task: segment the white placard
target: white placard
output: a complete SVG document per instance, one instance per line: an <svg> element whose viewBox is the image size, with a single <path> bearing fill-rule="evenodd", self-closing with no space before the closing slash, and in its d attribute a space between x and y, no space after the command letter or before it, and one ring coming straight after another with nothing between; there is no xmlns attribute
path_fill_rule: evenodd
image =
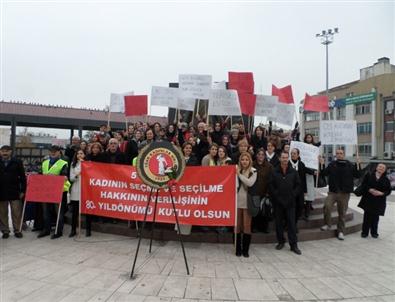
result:
<svg viewBox="0 0 395 302"><path fill-rule="evenodd" d="M299 149L301 161L304 163L307 168L316 169L318 169L318 163L319 147L317 147L311 144L307 144L303 142L295 141L291 141L290 147L290 151L294 148L295 148Z"/></svg>
<svg viewBox="0 0 395 302"><path fill-rule="evenodd" d="M295 109L294 104L286 104L278 102L276 105L276 117L275 122L283 124L292 127L293 125L294 118L295 114Z"/></svg>
<svg viewBox="0 0 395 302"><path fill-rule="evenodd" d="M179 77L179 81L180 97L184 99L190 98L195 99L209 99L209 93L212 87L212 75L204 75L184 74L180 74Z"/></svg>
<svg viewBox="0 0 395 302"><path fill-rule="evenodd" d="M277 110L278 98L277 96L261 95L257 95L256 99L255 116L264 117L265 117L269 120L276 120L277 116Z"/></svg>
<svg viewBox="0 0 395 302"><path fill-rule="evenodd" d="M209 99L208 111L210 115L217 115L236 116L240 116L241 114L239 101L237 92L236 90L216 89L211 89Z"/></svg>
<svg viewBox="0 0 395 302"><path fill-rule="evenodd" d="M226 89L226 81L222 81L218 82L213 82L212 85L212 89Z"/></svg>
<svg viewBox="0 0 395 302"><path fill-rule="evenodd" d="M178 99L177 108L180 110L194 111L194 110L196 99L188 98L180 98Z"/></svg>
<svg viewBox="0 0 395 302"><path fill-rule="evenodd" d="M112 112L118 112L122 113L125 111L124 104L124 96L134 95L134 93L132 90L131 92L127 92L119 94L120 93L111 93L110 98L110 102L109 111Z"/></svg>
<svg viewBox="0 0 395 302"><path fill-rule="evenodd" d="M358 145L357 130L356 120L352 120L350 121L320 121L320 140L322 144L327 145Z"/></svg>
<svg viewBox="0 0 395 302"><path fill-rule="evenodd" d="M168 87L163 87L153 86L151 92L151 105L162 106L164 107L177 108L178 104L179 89L178 88Z"/></svg>

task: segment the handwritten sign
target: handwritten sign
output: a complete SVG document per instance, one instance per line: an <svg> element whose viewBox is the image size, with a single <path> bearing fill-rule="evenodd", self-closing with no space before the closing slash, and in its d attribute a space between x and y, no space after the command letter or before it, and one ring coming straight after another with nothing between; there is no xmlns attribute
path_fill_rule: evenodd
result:
<svg viewBox="0 0 395 302"><path fill-rule="evenodd" d="M318 167L318 163L319 147L317 147L311 144L307 144L302 142L296 141L291 141L290 148L291 151L293 148L297 148L300 152L300 156L302 161L305 165L308 168L313 169L317 169Z"/></svg>
<svg viewBox="0 0 395 302"><path fill-rule="evenodd" d="M320 139L322 144L327 145L335 145L333 144L342 145L358 145L357 130L356 120L350 121L320 121Z"/></svg>
<svg viewBox="0 0 395 302"><path fill-rule="evenodd" d="M284 125L290 126L292 127L295 114L295 108L293 104L277 103L276 106L276 117L275 121Z"/></svg>
<svg viewBox="0 0 395 302"><path fill-rule="evenodd" d="M178 88L153 86L151 92L151 105L162 106L164 107L177 108L178 102L179 90Z"/></svg>
<svg viewBox="0 0 395 302"><path fill-rule="evenodd" d="M132 90L131 92L119 93L111 93L110 98L110 104L109 111L112 112L118 112L122 113L125 112L124 101L124 97L126 96L130 96L134 95L134 92Z"/></svg>
<svg viewBox="0 0 395 302"><path fill-rule="evenodd" d="M270 120L276 120L277 116L277 110L278 98L277 96L261 95L257 95L256 99L255 116L266 117Z"/></svg>
<svg viewBox="0 0 395 302"><path fill-rule="evenodd" d="M232 116L241 115L240 110L238 95L236 90L213 89L210 93L209 100L209 115L228 115Z"/></svg>
<svg viewBox="0 0 395 302"><path fill-rule="evenodd" d="M192 99L208 99L210 90L212 87L212 77L213 76L209 75L184 74L179 75L179 80L180 98L185 99L191 98Z"/></svg>
<svg viewBox="0 0 395 302"><path fill-rule="evenodd" d="M29 202L61 203L62 199L63 189L65 178L65 176L43 175L38 175L29 175L27 179L27 187L26 196L25 200ZM46 184L44 189L43 184Z"/></svg>
<svg viewBox="0 0 395 302"><path fill-rule="evenodd" d="M196 100L192 98L179 98L177 104L177 108L181 110L192 111L194 110Z"/></svg>

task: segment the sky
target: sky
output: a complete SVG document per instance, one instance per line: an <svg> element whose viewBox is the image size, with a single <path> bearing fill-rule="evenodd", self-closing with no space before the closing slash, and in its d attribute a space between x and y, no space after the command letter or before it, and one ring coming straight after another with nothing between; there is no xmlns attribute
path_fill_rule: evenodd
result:
<svg viewBox="0 0 395 302"><path fill-rule="evenodd" d="M388 57L395 65L394 1L217 1L35 1L1 1L1 76L0 95L3 100L13 100L79 107L104 108L109 102L111 92L133 91L137 94L150 94L151 86L167 86L169 82L177 82L179 73L211 74L214 81L226 80L228 71L250 71L254 73L255 94L271 94L271 85L282 86L292 84L295 100L303 99L305 92L312 94L325 89L325 48L315 36L323 30L338 27L339 31L329 49L329 87L359 79L359 69L373 64L381 57ZM168 110L154 106L150 114L164 116Z"/></svg>

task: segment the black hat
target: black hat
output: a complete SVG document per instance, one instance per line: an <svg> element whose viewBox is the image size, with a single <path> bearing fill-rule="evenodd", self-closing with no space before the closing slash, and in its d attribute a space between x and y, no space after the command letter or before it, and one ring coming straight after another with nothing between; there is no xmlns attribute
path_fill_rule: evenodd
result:
<svg viewBox="0 0 395 302"><path fill-rule="evenodd" d="M51 145L49 149L49 151L60 151L63 149L58 145Z"/></svg>
<svg viewBox="0 0 395 302"><path fill-rule="evenodd" d="M3 145L0 149L1 150L12 150L11 146L7 145Z"/></svg>

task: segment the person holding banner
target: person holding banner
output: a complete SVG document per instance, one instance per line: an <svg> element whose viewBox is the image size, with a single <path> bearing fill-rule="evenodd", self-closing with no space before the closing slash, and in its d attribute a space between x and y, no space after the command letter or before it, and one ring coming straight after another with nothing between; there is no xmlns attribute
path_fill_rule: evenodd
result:
<svg viewBox="0 0 395 302"><path fill-rule="evenodd" d="M9 205L11 209L11 215L14 234L16 238L22 238L23 236L21 232L19 232L19 227L22 219L22 202L26 189L26 179L24 167L22 162L12 156L12 148L7 145L3 145L0 149L0 229L3 234L1 238L8 239L10 231L9 226Z"/></svg>
<svg viewBox="0 0 395 302"><path fill-rule="evenodd" d="M247 200L248 188L252 187L255 183L257 179L257 174L256 170L253 166L251 155L247 152L244 152L240 154L237 170L237 217L236 240L236 256L240 257L242 255L245 257L249 257L249 248L251 240L251 225L252 217L248 211Z"/></svg>
<svg viewBox="0 0 395 302"><path fill-rule="evenodd" d="M344 159L344 150L338 149L336 152L336 160L331 162L326 168L324 159L320 157L320 174L323 176L328 176L329 188L329 192L324 204L324 217L325 225L321 227L321 231L331 230L331 216L333 205L337 203L338 218L337 231L337 236L339 240L344 240L345 222L345 218L348 207L348 203L350 198L350 193L353 193L354 185L353 178L360 178L361 167L359 157L357 157L357 162L354 166L350 161Z"/></svg>
<svg viewBox="0 0 395 302"><path fill-rule="evenodd" d="M209 154L208 154L202 158L201 165L204 166L215 166L217 165L218 153L218 146L216 143L212 143L209 148Z"/></svg>
<svg viewBox="0 0 395 302"><path fill-rule="evenodd" d="M71 164L70 173L70 180L72 184L70 195L70 201L72 213L71 231L68 237L75 237L76 233L77 224L79 216L80 200L81 185L80 181L81 177L80 178L81 170L81 162L85 161L86 153L80 148L75 154Z"/></svg>
<svg viewBox="0 0 395 302"><path fill-rule="evenodd" d="M288 239L291 251L300 256L301 252L297 245L297 241L295 217L296 200L300 193L301 184L297 171L289 165L289 153L282 151L280 159L280 165L276 166L271 174L270 189L270 194L274 209L277 241L276 249L281 250L284 246L285 242L284 233L284 220L286 221L288 232Z"/></svg>
<svg viewBox="0 0 395 302"><path fill-rule="evenodd" d="M361 185L362 191L362 197L357 207L364 209L364 213L361 237L366 238L369 234L369 230L372 237L377 238L379 237L378 230L379 216L384 216L386 205L386 196L391 194L391 185L389 180L386 176L386 165L380 162L373 173L367 173Z"/></svg>
<svg viewBox="0 0 395 302"><path fill-rule="evenodd" d="M50 235L51 230L52 214L52 210L54 207L55 212L59 212L58 214L59 218L57 228L57 232L52 235L50 239L55 239L61 237L63 233L64 219L64 215L67 209L67 194L69 190L71 185L67 178L68 172L68 164L66 160L61 159L61 147L56 145L52 145L49 150L49 158L43 161L41 171L43 175L57 175L65 177L62 200L60 204L43 203L44 229L38 234L37 238L41 238ZM42 189L51 189L45 187Z"/></svg>

